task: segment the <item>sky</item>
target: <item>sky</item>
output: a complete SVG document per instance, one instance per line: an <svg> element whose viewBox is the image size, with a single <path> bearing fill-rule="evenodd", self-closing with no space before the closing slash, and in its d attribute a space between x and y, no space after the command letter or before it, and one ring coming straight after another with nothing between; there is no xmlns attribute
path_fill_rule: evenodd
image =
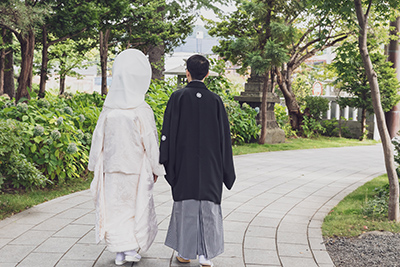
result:
<svg viewBox="0 0 400 267"><path fill-rule="evenodd" d="M204 16L206 18L218 21L218 19L212 10L211 10L203 8L201 9L200 10L200 15ZM227 12L231 12L235 10L237 8L232 4L226 5L216 4L216 6L220 8L222 11ZM199 17L196 22L195 24L204 26L204 22L202 21L200 17Z"/></svg>

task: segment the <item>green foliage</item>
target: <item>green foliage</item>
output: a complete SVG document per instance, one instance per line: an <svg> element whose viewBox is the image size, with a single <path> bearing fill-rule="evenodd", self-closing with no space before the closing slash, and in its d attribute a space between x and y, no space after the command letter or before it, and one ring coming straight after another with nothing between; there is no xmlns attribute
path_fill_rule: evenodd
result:
<svg viewBox="0 0 400 267"><path fill-rule="evenodd" d="M324 135L328 136L337 137L339 136L338 121L339 120L333 119L329 120L326 120L322 121L322 125L325 129L325 131Z"/></svg>
<svg viewBox="0 0 400 267"><path fill-rule="evenodd" d="M292 89L297 101L300 107L305 105L304 101L305 97L310 96L312 93L312 85L311 85L307 74L301 73L299 73L294 79L292 85Z"/></svg>
<svg viewBox="0 0 400 267"><path fill-rule="evenodd" d="M260 129L256 122L256 118L257 112L247 104L245 103L240 107L239 103L227 97L223 99L228 116L230 125L232 144L239 144L248 143L252 141L257 139Z"/></svg>
<svg viewBox="0 0 400 267"><path fill-rule="evenodd" d="M373 197L369 200L366 196L366 202L363 207L362 211L364 215L371 217L383 217L387 215L388 211L389 189L389 184L385 184L384 186L380 187L376 187L373 191Z"/></svg>
<svg viewBox="0 0 400 267"><path fill-rule="evenodd" d="M279 104L275 104L274 109L276 120L280 128L285 131L285 136L288 137L297 136L295 131L292 128L290 124L290 120L286 110L285 107Z"/></svg>
<svg viewBox="0 0 400 267"><path fill-rule="evenodd" d="M82 75L75 71L78 67L83 69L88 67L91 63L90 53L87 52L94 44L95 46L95 41L91 39L83 39L75 41L71 39L66 40L55 44L49 47L49 63L52 63L48 67L52 67L55 71L60 77L65 79L66 76L82 78Z"/></svg>
<svg viewBox="0 0 400 267"><path fill-rule="evenodd" d="M320 122L313 118L312 117L304 116L303 119L303 126L302 124L303 135L308 138L316 137L325 132L325 128L322 126Z"/></svg>
<svg viewBox="0 0 400 267"><path fill-rule="evenodd" d="M25 33L30 30L40 27L44 22L45 17L49 14L49 9L45 6L37 5L30 1L8 0L0 2L0 26L11 29Z"/></svg>
<svg viewBox="0 0 400 267"><path fill-rule="evenodd" d="M170 96L173 92L176 87L171 81L153 80L146 95L146 101L152 109L154 113L157 129L160 138L161 132L163 122L164 114L165 109Z"/></svg>
<svg viewBox="0 0 400 267"><path fill-rule="evenodd" d="M24 141L22 134L27 129L27 125L28 124L9 119L8 120L0 119L0 189L4 183L6 187L11 187L17 188L21 187L27 188L44 186L48 181L35 166L35 165L27 160L25 155L21 153L23 149Z"/></svg>
<svg viewBox="0 0 400 267"><path fill-rule="evenodd" d="M221 96L223 96L227 94L230 90L230 88L234 85L224 76L225 74L225 63L222 59L217 60L212 58L209 58L210 64L210 69L215 72L218 73L218 76L209 76L204 80L205 84L209 90Z"/></svg>
<svg viewBox="0 0 400 267"><path fill-rule="evenodd" d="M209 35L220 37L220 42L218 47L214 47L213 51L220 55L225 60L230 61L241 66L240 73L247 73L249 65L255 73L263 75L274 66L277 66L283 62L289 60L287 46L290 41L296 34L292 26L284 23L279 17L281 16L286 17L284 13L291 9L299 8L297 3L291 6L287 5L283 1L275 2L271 7L267 4L256 1L237 1L236 6L237 10L227 15L220 15L221 22L215 22L210 20L206 20L206 26L209 30Z"/></svg>
<svg viewBox="0 0 400 267"><path fill-rule="evenodd" d="M325 120L321 121L321 124L325 130L322 134L326 136L335 137L339 137L339 121L336 119L332 119L330 120ZM352 137L350 131L348 127L343 125L343 122L342 121L341 127L341 137L347 138L351 138ZM343 117L341 117L341 120L344 121L348 121Z"/></svg>
<svg viewBox="0 0 400 267"><path fill-rule="evenodd" d="M275 114L276 120L280 128L282 128L287 124L289 123L289 117L286 111L285 107L279 104L275 104L274 108L274 112Z"/></svg>
<svg viewBox="0 0 400 267"><path fill-rule="evenodd" d="M205 83L209 90L220 95L225 105L230 124L232 144L241 144L250 142L256 140L260 129L256 121L257 112L247 104L245 102L241 107L238 102L234 100L230 92L233 85L224 75L225 71L225 62L222 60L218 60L210 59L211 69L219 74L218 76L206 78Z"/></svg>
<svg viewBox="0 0 400 267"><path fill-rule="evenodd" d="M320 120L322 119L322 115L328 111L329 107L329 101L327 98L310 96L306 96L304 99L305 105L307 109L308 107L309 116L310 114L312 118L316 120Z"/></svg>
<svg viewBox="0 0 400 267"><path fill-rule="evenodd" d="M388 179L387 175L382 175L366 183L347 196L337 205L329 213L325 218L322 227L322 232L324 236L357 236L366 231L381 231L400 232L400 224L387 220L387 214L379 215L383 207L377 198L374 202L373 200L381 190L376 188L383 188L388 187ZM372 208L366 208L366 206L370 206ZM365 143L357 141L360 144ZM368 216L365 212L368 210ZM367 203L371 200L370 204Z"/></svg>
<svg viewBox="0 0 400 267"><path fill-rule="evenodd" d="M25 122L27 126L21 133L22 142L24 145L21 151L29 162L35 164L41 173L57 184L78 178L86 173L88 159L88 155L91 141L91 135L94 129L103 103L103 99L99 94L95 93L91 95L82 93L72 95L66 95L62 97L47 94L45 99L33 99L27 103L20 103L15 106L6 101L3 101L3 108L0 112L0 118L9 119Z"/></svg>
<svg viewBox="0 0 400 267"><path fill-rule="evenodd" d="M303 63L296 74L293 79L292 86L292 90L301 109L304 110L306 106L305 98L312 95L312 87L315 82L320 81L332 80L332 79L336 78L336 73L326 64L322 64L310 66Z"/></svg>
<svg viewBox="0 0 400 267"><path fill-rule="evenodd" d="M0 174L0 183L4 181L16 188L20 187L29 188L49 183L60 184L76 180L81 177L87 175L88 156L93 132L104 102L104 97L96 93L91 94L77 93L73 95L67 93L61 96L46 94L45 98L39 99L32 99L27 103L19 103L15 105L13 101L5 98L0 98L0 119L23 125L23 129L15 130L19 133L17 141L12 139L14 135L6 131L1 131L6 137L4 143L10 143L3 146L3 150L12 149L16 143L15 151L19 152L18 157L4 156L13 161L14 165L1 165L5 168ZM237 144L247 142L257 138L259 130L255 119L257 112L246 104L242 107L223 91L230 85L223 77L210 82L214 89L225 88L219 91L226 107L231 125L233 143ZM158 131L161 131L165 109L170 96L176 87L175 83L156 80L152 82L146 96L146 100L153 110ZM30 175L27 171L34 171L34 175ZM19 174L11 176L12 172ZM48 177L47 181L42 177Z"/></svg>
<svg viewBox="0 0 400 267"><path fill-rule="evenodd" d="M336 49L337 55L331 67L338 73L338 77L334 83L343 91L351 95L353 97L339 97L338 101L339 105L366 109L370 114L374 113L371 96L371 92L368 80L360 53L359 54L357 43L345 42L342 46ZM390 66L393 64L387 61L387 56L383 55L375 46L369 45L370 56L374 69L377 74L381 97L382 107L385 112L390 110L400 99L400 95L398 93L399 83L396 78L395 69Z"/></svg>

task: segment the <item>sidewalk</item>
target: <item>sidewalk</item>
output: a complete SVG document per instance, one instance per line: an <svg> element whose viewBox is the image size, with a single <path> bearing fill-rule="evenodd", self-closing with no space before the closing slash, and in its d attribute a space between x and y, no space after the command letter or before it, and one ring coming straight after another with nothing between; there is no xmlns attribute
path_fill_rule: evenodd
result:
<svg viewBox="0 0 400 267"><path fill-rule="evenodd" d="M237 180L231 191L224 190L222 205L224 219L225 241L225 252L213 260L216 267L241 267L282 266L295 267L334 266L324 246L320 228L324 217L340 200L359 186L384 172L383 153L380 145L372 146L320 149L274 152L236 156L235 161ZM72 266L76 267L93 266L114 266L114 254L107 251L104 244L96 245L94 235L94 207L90 193L86 190L46 202L0 222L0 267L15 266L43 267L50 266ZM169 186L162 178L155 185L155 202L159 225L159 232L155 242L147 253L142 253L142 262L132 265L138 267L199 266L197 261L187 264L178 264L174 257L174 252L163 244L167 229L172 205L172 200Z"/></svg>

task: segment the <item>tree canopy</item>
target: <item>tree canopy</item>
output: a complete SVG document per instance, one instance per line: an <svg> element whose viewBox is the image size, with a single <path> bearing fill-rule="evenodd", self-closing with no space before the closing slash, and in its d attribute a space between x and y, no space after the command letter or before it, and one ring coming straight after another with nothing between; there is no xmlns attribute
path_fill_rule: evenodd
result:
<svg viewBox="0 0 400 267"><path fill-rule="evenodd" d="M224 58L242 66L242 71L246 71L249 66L257 73L269 66L274 65L273 69L278 85L284 96L290 116L293 129L300 130L302 115L291 86L293 75L296 69L308 59L315 55L316 53L336 44L345 39L352 32L336 13L326 13L321 11L319 6L309 1L294 1L272 0L266 1L251 0L247 1L236 1L237 10L228 15L222 16L220 22L207 21L210 34L221 38L219 46L213 50Z"/></svg>

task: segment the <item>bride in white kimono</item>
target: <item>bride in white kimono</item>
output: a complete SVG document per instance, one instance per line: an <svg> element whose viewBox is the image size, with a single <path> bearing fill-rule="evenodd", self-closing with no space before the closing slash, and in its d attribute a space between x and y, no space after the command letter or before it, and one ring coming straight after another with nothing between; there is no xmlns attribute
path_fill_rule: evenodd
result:
<svg viewBox="0 0 400 267"><path fill-rule="evenodd" d="M93 135L88 168L95 173L91 186L96 208L96 241L100 242L104 239L110 252L117 252L115 264L121 265L127 262L136 262L140 260L140 255L136 252L142 252L147 250L153 242L157 232L157 223L153 199L153 186L158 176L163 176L165 172L164 168L159 162L158 137L153 112L150 106L144 101L145 95L149 87L151 78L151 66L145 55L141 51L134 49L127 49L119 54L114 61L113 68L112 84L105 101Z"/></svg>

